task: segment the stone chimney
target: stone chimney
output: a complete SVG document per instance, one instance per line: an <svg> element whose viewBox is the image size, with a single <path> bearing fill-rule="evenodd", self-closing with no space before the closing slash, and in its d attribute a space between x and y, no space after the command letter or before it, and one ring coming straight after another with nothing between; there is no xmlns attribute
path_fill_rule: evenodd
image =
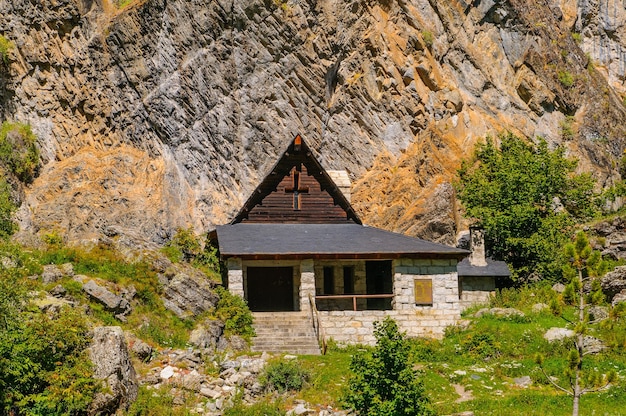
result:
<svg viewBox="0 0 626 416"><path fill-rule="evenodd" d="M470 227L470 247L471 253L469 257L470 264L473 266L486 266L487 264L485 256L484 229L477 227Z"/></svg>
<svg viewBox="0 0 626 416"><path fill-rule="evenodd" d="M328 170L326 171L332 180L350 203L351 201L351 181L349 177L348 172L344 170Z"/></svg>

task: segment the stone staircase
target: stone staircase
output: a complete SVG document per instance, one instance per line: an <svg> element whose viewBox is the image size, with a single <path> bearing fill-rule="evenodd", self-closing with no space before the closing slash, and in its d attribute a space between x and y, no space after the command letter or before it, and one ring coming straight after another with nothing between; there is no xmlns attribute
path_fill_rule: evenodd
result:
<svg viewBox="0 0 626 416"><path fill-rule="evenodd" d="M254 328L257 336L252 339L252 351L276 353L281 352L300 355L320 355L320 349L311 318L309 314L298 312L253 312Z"/></svg>

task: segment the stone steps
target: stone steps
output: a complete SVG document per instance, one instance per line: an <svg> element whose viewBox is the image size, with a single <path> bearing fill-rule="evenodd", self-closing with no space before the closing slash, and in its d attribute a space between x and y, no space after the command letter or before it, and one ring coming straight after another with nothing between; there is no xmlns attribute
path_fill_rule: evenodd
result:
<svg viewBox="0 0 626 416"><path fill-rule="evenodd" d="M253 312L255 333L257 334L252 340L252 351L279 353L288 353L300 355L320 355L320 350L316 336L313 327L310 316L299 312Z"/></svg>

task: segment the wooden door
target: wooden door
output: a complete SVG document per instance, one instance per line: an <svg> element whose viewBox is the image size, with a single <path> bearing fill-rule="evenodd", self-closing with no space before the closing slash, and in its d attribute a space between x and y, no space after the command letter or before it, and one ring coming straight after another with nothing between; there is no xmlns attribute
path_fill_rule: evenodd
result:
<svg viewBox="0 0 626 416"><path fill-rule="evenodd" d="M247 267L247 291L246 298L251 311L263 312L266 311L294 311L294 298L293 267Z"/></svg>

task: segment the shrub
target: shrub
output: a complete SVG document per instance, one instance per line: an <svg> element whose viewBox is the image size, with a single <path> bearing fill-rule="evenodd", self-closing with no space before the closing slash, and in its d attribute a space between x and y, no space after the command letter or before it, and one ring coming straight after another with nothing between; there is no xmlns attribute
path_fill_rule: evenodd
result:
<svg viewBox="0 0 626 416"><path fill-rule="evenodd" d="M356 411L359 416L399 416L430 415L434 414L429 399L425 396L423 386L416 372L409 361L409 344L399 331L396 323L388 316L384 321L375 323L374 333L377 343L371 355L361 352L353 356L350 367L353 373L349 381L349 390L344 399L345 404Z"/></svg>
<svg viewBox="0 0 626 416"><path fill-rule="evenodd" d="M5 65L7 64L9 59L8 54L14 47L14 46L13 42L12 42L5 37L0 35L0 59Z"/></svg>
<svg viewBox="0 0 626 416"><path fill-rule="evenodd" d="M262 402L249 405L245 405L241 400L235 403L232 407L228 408L224 411L224 416L285 416L286 412L282 408L280 402L273 401L272 403Z"/></svg>
<svg viewBox="0 0 626 416"><path fill-rule="evenodd" d="M244 299L231 293L225 288L218 286L217 291L219 296L219 300L217 304L215 313L216 317L225 323L224 332L225 336L236 335L242 336L245 340L250 340L255 334L253 326L253 317Z"/></svg>
<svg viewBox="0 0 626 416"><path fill-rule="evenodd" d="M421 32L422 36L423 39L426 47L428 48L432 47L434 40L434 38L433 33L427 30L425 30Z"/></svg>
<svg viewBox="0 0 626 416"><path fill-rule="evenodd" d="M16 205L13 201L11 195L11 188L7 182L2 178L0 178L0 239L6 239L17 231L17 225L13 220L13 215L17 209Z"/></svg>
<svg viewBox="0 0 626 416"><path fill-rule="evenodd" d="M300 367L296 361L278 361L268 364L265 368L261 376L261 383L267 390L274 391L281 393L288 391L297 391L301 390L310 377L309 373Z"/></svg>
<svg viewBox="0 0 626 416"><path fill-rule="evenodd" d="M576 131L574 127L574 122L575 120L573 116L566 116L564 120L560 123L562 137L566 140L571 140L575 137Z"/></svg>
<svg viewBox="0 0 626 416"><path fill-rule="evenodd" d="M19 409L21 414L37 415L58 414L83 414L95 395L98 385L92 376L91 363L84 352L89 342L87 323L79 313L66 307L57 318L52 318L44 314L38 313L31 314L23 311L19 312L21 319L17 322L0 330L0 367L4 369L0 374L0 408L3 414L11 413L12 409Z"/></svg>
<svg viewBox="0 0 626 416"><path fill-rule="evenodd" d="M559 71L557 75L558 75L558 79L559 81L564 87L569 88L573 86L574 82L574 77L570 72L566 71Z"/></svg>
<svg viewBox="0 0 626 416"><path fill-rule="evenodd" d="M171 240L165 245L164 252L172 262L180 262L182 261L189 262L201 253L201 246L191 227L187 228L178 228Z"/></svg>
<svg viewBox="0 0 626 416"><path fill-rule="evenodd" d="M30 182L35 174L39 161L39 151L36 144L36 138L29 125L21 123L16 123L5 121L0 127L0 161L5 164L7 168L23 182Z"/></svg>

